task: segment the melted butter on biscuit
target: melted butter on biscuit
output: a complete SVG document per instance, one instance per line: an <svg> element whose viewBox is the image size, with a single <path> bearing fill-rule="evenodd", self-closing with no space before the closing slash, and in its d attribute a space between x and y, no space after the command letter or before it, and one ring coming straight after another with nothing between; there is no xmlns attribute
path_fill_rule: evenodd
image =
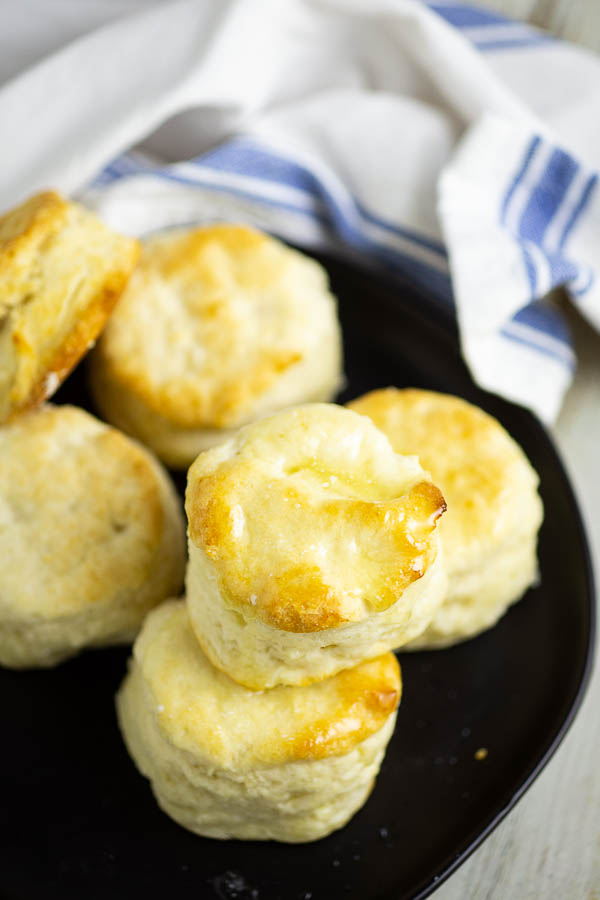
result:
<svg viewBox="0 0 600 900"><path fill-rule="evenodd" d="M394 654L387 653L339 673L333 677L303 688L281 686L265 691L248 690L214 667L199 649L183 601L169 601L148 617L135 649L136 666L140 666L151 695L161 729L181 748L193 747L195 753L238 771L261 765L273 765L291 761L318 759L345 754L381 728L399 704L401 692L400 668Z"/></svg>
<svg viewBox="0 0 600 900"><path fill-rule="evenodd" d="M409 585L423 576L437 556L436 523L446 507L442 494L423 471L415 457L403 457L393 451L387 439L365 418L333 405L312 404L285 412L244 429L237 438L200 456L189 471L186 501L190 538L212 561L223 597L229 605L250 610L264 622L287 632L313 632L358 621L371 613L387 609L398 600Z"/></svg>

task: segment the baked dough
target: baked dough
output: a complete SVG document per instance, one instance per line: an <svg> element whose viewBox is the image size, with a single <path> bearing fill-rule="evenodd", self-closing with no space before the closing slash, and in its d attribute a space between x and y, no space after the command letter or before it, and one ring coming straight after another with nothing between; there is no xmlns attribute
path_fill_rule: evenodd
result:
<svg viewBox="0 0 600 900"><path fill-rule="evenodd" d="M414 458L395 454L386 438L367 419L333 404L311 404L278 414L242 429L235 438L200 455L189 471L186 497L190 558L186 582L192 627L209 659L238 682L256 690L280 684L309 684L404 643L424 631L446 592L446 576L440 556L436 521L445 508L444 498Z"/></svg>
<svg viewBox="0 0 600 900"><path fill-rule="evenodd" d="M440 528L449 580L448 595L429 626L407 649L445 646L473 636L495 624L511 603L517 601L537 577L536 535L543 517L543 507L537 491L538 477L522 450L495 418L456 396L421 390L390 388L373 392L350 403L349 408L368 417L387 435L397 453L417 453L421 463L442 490L449 507Z"/></svg>
<svg viewBox="0 0 600 900"><path fill-rule="evenodd" d="M0 218L0 423L4 423L51 396L69 372L94 341L103 327L138 258L139 246L137 241L113 233L90 212L52 192L46 192L35 196Z"/></svg>
<svg viewBox="0 0 600 900"><path fill-rule="evenodd" d="M149 779L158 803L178 823L196 833L213 838L270 839L289 842L314 841L341 827L362 806L371 790L395 722L401 687L398 662L390 653L347 670L326 681L303 688L281 687L260 693L246 689L212 666L198 645L190 627L185 602L175 601L161 605L148 616L135 645L129 672L116 700L120 726L130 753L141 772Z"/></svg>
<svg viewBox="0 0 600 900"><path fill-rule="evenodd" d="M185 531L181 505L164 470L147 450L78 408L48 405L29 413L0 431L0 663L13 667L50 666L88 646L132 641L147 611L182 586L185 563Z"/></svg>
<svg viewBox="0 0 600 900"><path fill-rule="evenodd" d="M169 465L186 468L201 451L230 436L239 426L284 407L307 401L331 399L341 382L341 346L335 299L328 289L326 273L319 264L269 236L243 226L220 224L162 234L146 241L142 259L92 357L91 384L99 408L109 421L146 443Z"/></svg>

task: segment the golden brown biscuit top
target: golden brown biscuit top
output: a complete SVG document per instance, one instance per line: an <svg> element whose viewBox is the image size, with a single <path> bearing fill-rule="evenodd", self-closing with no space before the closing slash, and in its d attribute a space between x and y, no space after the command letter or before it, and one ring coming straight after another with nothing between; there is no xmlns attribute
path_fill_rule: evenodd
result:
<svg viewBox="0 0 600 900"><path fill-rule="evenodd" d="M28 269L40 246L61 228L67 217L69 204L55 192L48 191L31 197L19 207L6 213L0 217L0 315L7 310L17 281Z"/></svg>
<svg viewBox="0 0 600 900"><path fill-rule="evenodd" d="M134 647L134 656L148 688L148 701L154 704L160 727L177 746L228 768L243 771L253 767L316 759L345 754L382 727L399 703L401 690L400 670L396 659L391 652L307 687L280 686L266 691L252 691L236 683L210 663L199 647L190 627L185 601L171 601L154 610L147 618Z"/></svg>
<svg viewBox="0 0 600 900"><path fill-rule="evenodd" d="M328 290L326 273L319 264L267 235L239 225L219 224L159 235L146 241L142 259L105 331L96 352L110 375L154 411L180 427L234 427L251 419L256 404L277 380L319 346L323 328L335 333L335 302Z"/></svg>
<svg viewBox="0 0 600 900"><path fill-rule="evenodd" d="M522 450L496 419L477 407L455 396L422 390L390 388L371 392L349 403L349 408L370 418L387 436L396 452L417 454L421 463L441 489L449 507L441 526L445 552L445 561L449 572L471 564L506 540L512 540L538 526L541 520L541 504L535 492L539 480Z"/></svg>
<svg viewBox="0 0 600 900"><path fill-rule="evenodd" d="M93 214L77 204L68 202L54 192L46 192L34 196L0 218L0 422L5 422L50 396L73 366L91 345L104 325L138 258L139 246L136 240L113 233Z"/></svg>
<svg viewBox="0 0 600 900"><path fill-rule="evenodd" d="M45 406L0 429L0 560L0 606L3 615L39 615L50 619L106 602L114 602L121 592L124 597L146 583L163 532L164 514L156 472L146 450L77 407Z"/></svg>
<svg viewBox="0 0 600 900"><path fill-rule="evenodd" d="M88 242L98 241L98 253L104 253L111 263L115 244L121 252L121 262L128 274L138 257L138 244L136 240L112 234L94 215L79 205L66 200L54 191L46 191L33 196L17 207L0 216L0 317L24 298L20 295L26 290L30 300L47 287L43 282L44 271L42 266L36 265L36 259L49 253L53 240L68 222L79 223ZM77 266L77 248L75 240L69 254L69 247L64 247L64 273L56 266L56 272L49 272L50 276L64 274L72 270L74 277L82 278ZM93 253L94 247L87 246L86 253ZM95 231L84 231L91 225L95 226ZM112 239L113 243L105 245L101 242ZM92 277L96 277L96 272L88 272Z"/></svg>
<svg viewBox="0 0 600 900"><path fill-rule="evenodd" d="M208 556L217 575L224 600L276 628L293 632L318 631L356 621L392 605L410 584L422 577L437 556L436 522L446 506L440 492L424 473L415 458L396 455L385 437L368 420L332 404L312 404L296 408L246 427L233 439L199 456L189 471L186 501L190 540Z"/></svg>

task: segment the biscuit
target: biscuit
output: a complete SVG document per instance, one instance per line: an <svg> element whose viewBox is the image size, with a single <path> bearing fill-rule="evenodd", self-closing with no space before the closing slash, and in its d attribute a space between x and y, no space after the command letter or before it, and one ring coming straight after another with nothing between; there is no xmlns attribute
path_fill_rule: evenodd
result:
<svg viewBox="0 0 600 900"><path fill-rule="evenodd" d="M34 196L0 218L0 423L6 422L52 395L61 382L98 336L113 308L137 260L139 249L137 241L113 233L90 212L51 191Z"/></svg>
<svg viewBox="0 0 600 900"><path fill-rule="evenodd" d="M150 446L169 466L187 467L201 451L231 436L240 426L282 408L307 401L331 399L341 382L341 345L335 299L328 289L326 273L318 263L269 236L239 225L222 224L161 234L146 241L141 261L91 358L91 386L99 409L108 421Z"/></svg>
<svg viewBox="0 0 600 900"><path fill-rule="evenodd" d="M17 668L52 665L87 646L129 642L135 635L147 611L182 586L185 564L185 531L181 505L164 470L146 449L76 407L46 405L0 430L0 664Z"/></svg>
<svg viewBox="0 0 600 900"><path fill-rule="evenodd" d="M162 604L148 616L135 645L129 672L117 697L119 724L129 751L139 770L148 778L161 809L187 829L206 837L302 842L318 839L343 826L364 803L372 787L394 726L401 688L399 665L391 652L310 687L279 687L263 692L250 691L211 665L195 640L183 600Z"/></svg>
<svg viewBox="0 0 600 900"><path fill-rule="evenodd" d="M536 534L543 518L543 507L537 491L538 477L522 450L496 419L477 407L454 396L422 390L390 388L373 392L350 403L349 408L368 417L387 435L397 453L417 453L420 461L442 491L449 507L440 527L449 582L447 598L426 630L406 649L444 646L473 636L493 625L537 578Z"/></svg>
<svg viewBox="0 0 600 900"><path fill-rule="evenodd" d="M191 622L201 646L213 664L247 687L261 689L280 684L306 685L399 646L421 633L434 615L446 592L446 575L440 555L436 521L445 508L443 497L415 459L395 454L386 438L367 419L333 404L313 404L286 411L242 429L235 438L200 455L189 470L186 497L190 558L186 579Z"/></svg>

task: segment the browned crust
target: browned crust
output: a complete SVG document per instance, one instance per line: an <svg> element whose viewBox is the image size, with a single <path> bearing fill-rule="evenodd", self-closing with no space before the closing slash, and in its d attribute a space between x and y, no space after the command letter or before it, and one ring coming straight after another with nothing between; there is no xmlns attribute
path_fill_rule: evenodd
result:
<svg viewBox="0 0 600 900"><path fill-rule="evenodd" d="M107 377L122 389L130 393L153 412L160 415L173 426L184 429L211 428L227 429L243 424L247 417L247 411L253 400L265 393L284 372L303 361L303 353L296 351L265 351L241 372L236 372L230 380L224 382L216 394L202 393L197 384L192 388L184 384L171 384L168 390L158 390L149 375L124 371L102 342L94 354L94 369L102 377Z"/></svg>
<svg viewBox="0 0 600 900"><path fill-rule="evenodd" d="M306 678L293 687L285 686L275 687L274 691L289 691L320 690L320 684L326 691L335 686L338 700L326 717L315 719L301 732L290 735L289 739L278 749L278 755L288 760L312 760L345 754L381 728L398 707L401 699L402 691L401 669L397 659L393 653L386 653L378 657L365 661L325 679ZM204 640L203 635L194 629L192 628L204 654L212 665L231 679L231 674L223 669ZM237 679L236 682L247 688L261 692L265 686L261 684L253 684Z"/></svg>
<svg viewBox="0 0 600 900"><path fill-rule="evenodd" d="M432 444L436 455L440 453L439 434L445 442L451 441L465 448L465 454L471 448L483 447L484 451L490 436L502 434L512 446L516 446L499 421L482 409L455 395L414 388L397 388L389 387L372 391L349 402L346 407L370 418L378 428L384 432L397 452L406 453L416 452L426 460L430 456L429 445ZM416 448L407 442L407 433L419 443ZM486 452L485 466L491 466L493 461ZM498 473L494 471L492 475L492 481ZM413 427L407 428L405 423L409 423Z"/></svg>
<svg viewBox="0 0 600 900"><path fill-rule="evenodd" d="M138 270L129 287L126 300L95 351L95 369L173 426L182 429L216 428L221 429L236 427L248 421L258 398L268 392L281 376L304 360L305 352L302 347L285 349L263 347L257 355L250 347L243 364L227 377L225 372L220 374L217 386L198 377L193 381L179 376L158 385L151 372L140 366L132 366L130 358L124 358L119 351L119 331L136 328L135 309L144 302L144 295L155 280L167 282L176 288L181 275L193 270L198 284L206 285L202 293L208 296L214 287L215 275L211 264L202 258L202 250L215 240L233 256L279 242L271 237L239 225L217 224L194 229L182 234L161 236L149 240L144 249ZM227 292L225 296L207 300L197 307L194 314L198 321L210 324L224 338L212 352L226 360L228 356L227 336L235 333ZM258 259L252 273L258 284L262 277L268 286L270 278L277 277L281 260L275 269Z"/></svg>
<svg viewBox="0 0 600 900"><path fill-rule="evenodd" d="M7 420L9 422L45 401L55 392L98 336L103 328L127 282L130 273L120 273L112 277L110 282L105 285L100 293L92 300L87 309L86 316L78 319L62 344L56 348L55 352L48 362L44 372L32 387L26 399L18 405L13 407ZM48 390L49 376L56 376L57 381L52 386L52 390ZM14 339L18 342L19 336L15 334Z"/></svg>
<svg viewBox="0 0 600 900"><path fill-rule="evenodd" d="M315 721L302 733L295 736L290 755L299 760L313 760L347 753L382 727L399 705L402 687L400 667L396 658L391 652L338 673L335 678L339 701L338 708L324 719Z"/></svg>
<svg viewBox="0 0 600 900"><path fill-rule="evenodd" d="M431 559L430 536L438 519L447 508L444 499L438 488L430 482L419 482L404 496L390 503L375 503L367 501L354 501L341 505L331 501L323 506L322 515L334 521L343 517L352 522L359 522L374 532L388 527L393 533L398 565L390 571L379 592L378 599L370 604L376 612L389 608L408 587L423 576ZM335 589L324 581L318 568L295 567L268 580L257 607L259 617L268 624L281 630L296 633L307 633L338 627L351 621L344 611L343 598L336 595ZM247 603L247 592L242 591L234 599L239 603ZM424 556L427 564L422 569L416 568L415 561ZM415 527L407 527L407 520L415 521Z"/></svg>
<svg viewBox="0 0 600 900"><path fill-rule="evenodd" d="M253 510L244 508L246 485L251 484L254 475L252 467L238 464L227 466L212 475L189 482L186 497L190 539L210 557L215 566L221 590L229 602L252 611L266 624L284 631L299 633L309 633L337 627L350 621L344 597L337 593L335 587L327 583L319 567L293 566L265 575L249 572L242 560L252 549L239 543L235 535L235 509L241 507L249 520ZM432 561L435 550L430 537L446 507L441 491L430 482L424 481L413 486L405 495L390 501L377 503L361 500L326 500L316 512L322 526L362 528L370 535L385 531L394 546L394 562L384 576L377 598L368 598L373 611L381 611L390 607L410 584L421 578ZM302 499L289 487L280 491L283 508L286 498L290 506ZM284 521L287 512L283 510L277 520ZM248 600L253 593L257 599L254 606Z"/></svg>
<svg viewBox="0 0 600 900"><path fill-rule="evenodd" d="M477 565L511 532L519 528L517 511L524 502L528 511L538 480L522 449L497 420L480 408L454 395L411 388L386 388L363 395L348 404L348 408L369 418L387 436L395 452L417 455L422 466L440 486L448 503L450 513L443 523L443 538L449 574Z"/></svg>
<svg viewBox="0 0 600 900"><path fill-rule="evenodd" d="M309 568L299 566L288 570L282 574L269 580L268 589L263 595L259 613L260 618L268 624L281 630L296 633L308 633L338 627L348 621L341 611L341 603L334 590L323 581L320 571L317 566Z"/></svg>
<svg viewBox="0 0 600 900"><path fill-rule="evenodd" d="M100 278L101 284L60 344L46 352L35 367L33 384L24 386L28 394L13 399L2 421L10 421L41 403L53 393L99 335L125 286L139 257L140 244L132 239L113 236L114 240L123 242L113 266ZM28 271L37 254L41 253L48 239L60 234L73 205L53 191L44 191L32 197L0 218L0 308L4 298L14 296L13 292L22 290L22 273ZM18 357L34 356L38 351L15 329L12 338ZM87 219L94 221L93 214L87 213ZM106 228L106 233L109 237L112 233ZM27 295L25 300L36 299Z"/></svg>
<svg viewBox="0 0 600 900"><path fill-rule="evenodd" d="M136 663L150 689L160 722L167 733L177 731L177 745L205 749L214 758L225 757L225 765L238 764L243 768L344 755L383 727L394 713L400 701L402 689L400 665L393 653L384 653L305 687L279 685L269 690L247 691L213 665L209 655L201 652L189 623L185 600L168 601L147 619L136 647ZM209 719L193 704L207 695L217 702ZM251 727L239 733L237 712ZM185 733L185 744L179 743Z"/></svg>
<svg viewBox="0 0 600 900"><path fill-rule="evenodd" d="M45 191L33 196L17 208L9 211L0 217L0 279L4 280L15 258L20 252L23 246L39 243L49 235L58 231L66 219L69 205L59 194L53 191Z"/></svg>

